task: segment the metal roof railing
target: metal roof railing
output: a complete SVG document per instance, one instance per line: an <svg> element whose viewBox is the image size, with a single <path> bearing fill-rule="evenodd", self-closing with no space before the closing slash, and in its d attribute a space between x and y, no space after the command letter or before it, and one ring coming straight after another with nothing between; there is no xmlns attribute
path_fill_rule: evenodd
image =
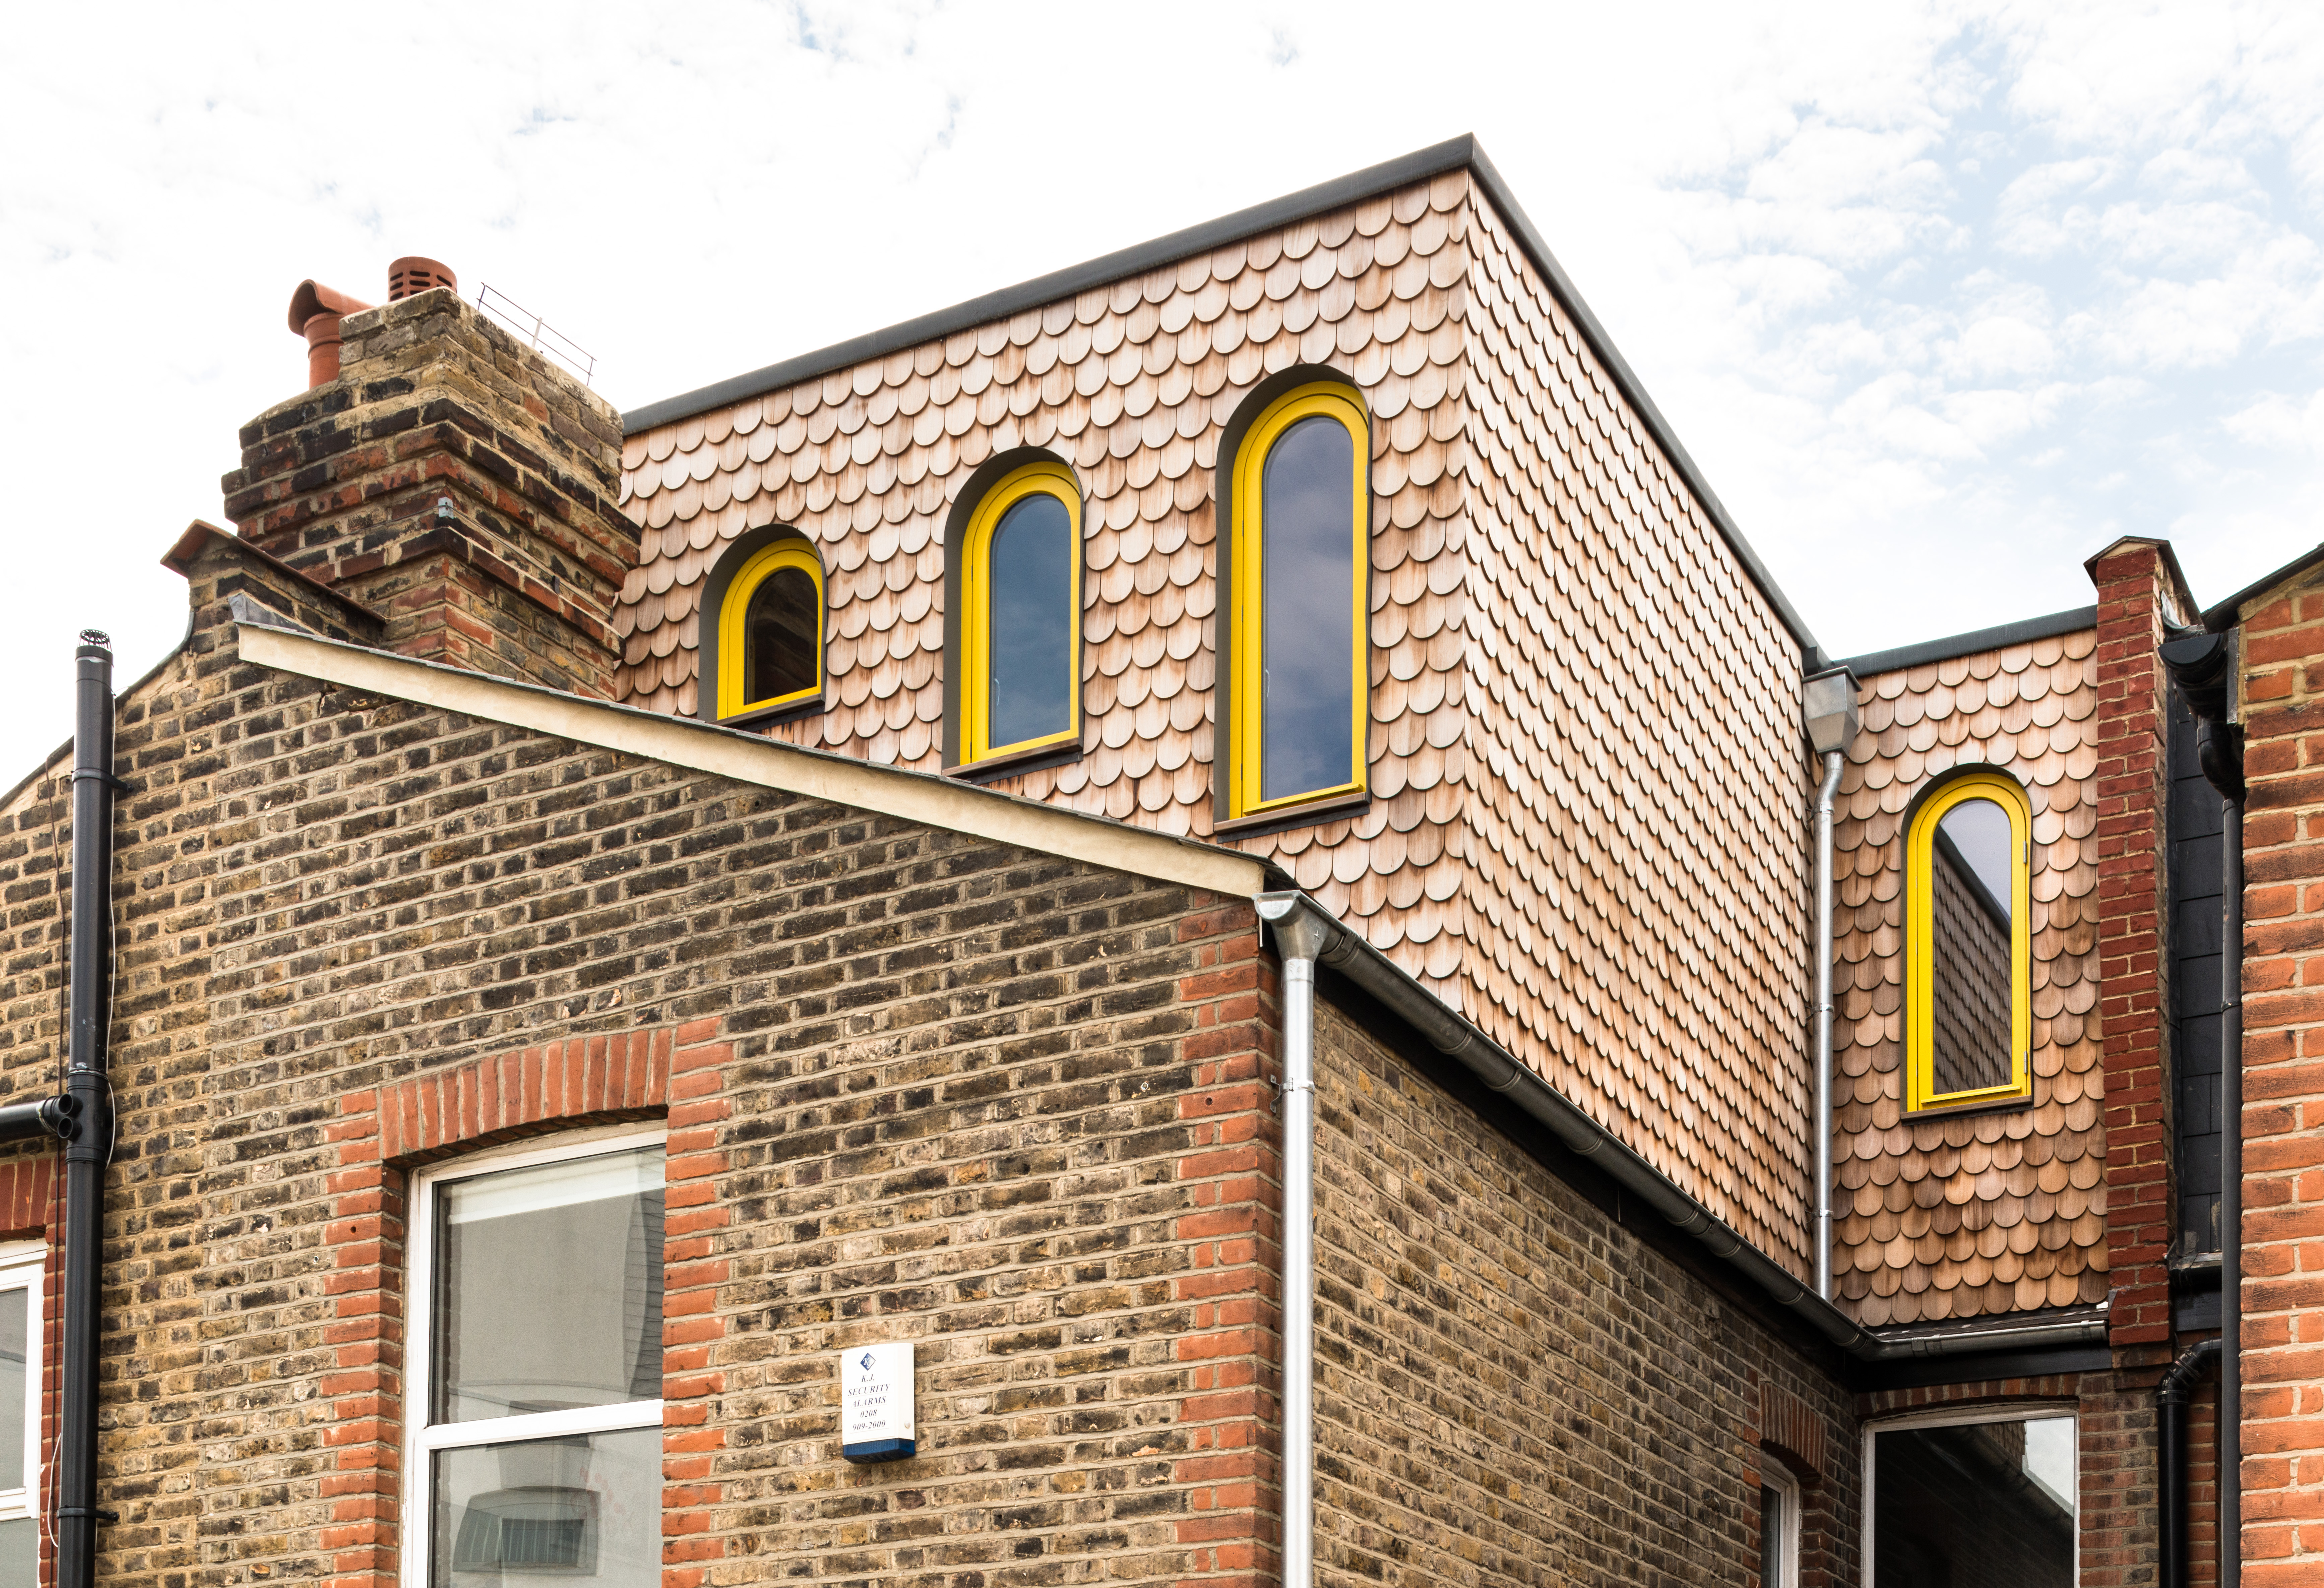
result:
<svg viewBox="0 0 2324 1588"><path fill-rule="evenodd" d="M475 300L478 309L493 316L513 332L527 338L529 346L568 366L582 377L586 386L594 381L595 356L534 314L487 283L481 287Z"/></svg>

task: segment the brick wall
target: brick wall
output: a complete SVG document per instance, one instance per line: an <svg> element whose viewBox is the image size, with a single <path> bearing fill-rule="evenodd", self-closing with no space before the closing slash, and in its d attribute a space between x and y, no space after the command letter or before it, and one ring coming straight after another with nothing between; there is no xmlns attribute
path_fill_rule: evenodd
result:
<svg viewBox="0 0 2324 1588"><path fill-rule="evenodd" d="M444 289L437 289L344 319L341 376L271 408L242 429L242 466L225 476L226 512L245 539L380 615L389 647L408 654L607 697L621 646L613 628L615 597L637 562L637 531L617 509L620 420L611 405Z"/></svg>
<svg viewBox="0 0 2324 1588"><path fill-rule="evenodd" d="M383 1588L398 1567L395 1443L401 1404L402 1168L447 1149L515 1132L665 1111L671 1123L669 1428L673 1583L756 1577L779 1551L789 1572L836 1576L946 1568L1043 1578L1105 1570L1151 1580L1250 1582L1269 1559L1273 1159L1259 1055L1273 1047L1250 906L244 667L217 620L220 590L255 577L230 545L197 559L195 642L124 705L118 873L122 988L113 1054L123 1132L108 1194L102 1490L124 1519L106 1530L105 1580L178 1585L313 1579ZM6 925L6 1082L21 1094L50 1084L60 995L60 783L49 777L0 807L0 846L20 874ZM920 1342L923 1458L877 1470L838 1462L833 1352L890 1330Z"/></svg>
<svg viewBox="0 0 2324 1588"><path fill-rule="evenodd" d="M2172 1132L2175 1094L2169 1043L2171 1001L2163 933L2168 919L2166 681L2157 653L2168 604L2177 596L2162 545L2134 539L2117 541L2089 565L2098 597L2096 767L2092 780L2098 802L2099 1010L2104 1057L2107 1266L2111 1283L2108 1329L2116 1371L2081 1379L2081 1572L2086 1588L2153 1583L2159 1568L2158 1441L2153 1390L2173 1353L2169 1263L2178 1223Z"/></svg>
<svg viewBox="0 0 2324 1588"><path fill-rule="evenodd" d="M1822 1362L1796 1352L1575 1191L1345 1014L1325 1003L1317 1028L1317 1561L1320 1583L1753 1584L1757 1579L1759 1473L1777 1461L1802 1472L1804 1521L1803 1582L1813 1588L1856 1583L1858 1463L1852 1408Z"/></svg>
<svg viewBox="0 0 2324 1588"><path fill-rule="evenodd" d="M2247 795L2245 814L2243 1353L2243 1545L2246 1588L2324 1580L2324 1399L2316 1387L2324 1371L2324 590L2313 571L2243 614L2240 690Z"/></svg>
<svg viewBox="0 0 2324 1588"><path fill-rule="evenodd" d="M2121 1368L2167 1364L2171 1353L2169 1258L2178 1220L2170 1153L2173 1094L2167 1038L2171 1005L2163 946L2167 902L2165 681L2157 652L2171 590L2159 544L2129 539L2093 559L2090 571L2098 591L2097 839L2100 876L2099 951L2104 1060L2108 1271L2111 1277L2110 1339Z"/></svg>

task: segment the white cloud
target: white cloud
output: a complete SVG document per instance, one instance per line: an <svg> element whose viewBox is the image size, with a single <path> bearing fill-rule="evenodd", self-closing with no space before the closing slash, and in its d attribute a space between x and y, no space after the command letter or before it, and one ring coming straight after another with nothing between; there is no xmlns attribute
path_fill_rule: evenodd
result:
<svg viewBox="0 0 2324 1588"><path fill-rule="evenodd" d="M558 11L498 6L45 9L12 20L16 58L48 62L0 100L0 279L17 311L0 319L0 421L16 439L14 582L43 596L0 634L12 678L0 737L19 764L62 737L71 632L88 622L115 630L133 673L177 641L183 586L152 562L189 516L216 516L239 423L296 391L303 360L282 309L301 275L371 294L393 254L428 253L532 306L599 356L602 390L633 406L1240 207L1464 130L1475 130L1809 622L1841 651L1978 625L2087 600L2080 558L2119 531L2169 532L2205 591L2231 589L2310 541L2324 483L2311 392L2324 383L2324 22L2294 5L1710 5L1660 8L1195 3L1161 13L1052 5L704 3L658 10L586 0Z"/></svg>

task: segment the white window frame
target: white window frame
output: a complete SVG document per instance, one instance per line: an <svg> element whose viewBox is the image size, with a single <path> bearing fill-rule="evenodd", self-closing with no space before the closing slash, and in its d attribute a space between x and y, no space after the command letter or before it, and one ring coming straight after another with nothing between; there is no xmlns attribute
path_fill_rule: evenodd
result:
<svg viewBox="0 0 2324 1588"><path fill-rule="evenodd" d="M41 1435L44 1393L46 1244L39 1241L0 1242L0 1293L21 1288L27 1294L27 1329L25 1407L23 1440L25 1484L22 1488L0 1490L0 1520L41 1519L44 1510L40 1500L44 1489Z"/></svg>
<svg viewBox="0 0 2324 1588"><path fill-rule="evenodd" d="M405 1416L401 1583L408 1588L429 1588L433 1528L432 1456L441 1450L589 1433L613 1432L663 1426L663 1400L658 1399L445 1424L432 1423L434 1221L438 1187L484 1174L613 1153L641 1147L666 1146L667 1128L658 1123L644 1127L628 1124L560 1133L546 1145L536 1140L501 1149L488 1149L427 1167L412 1175L408 1204L407 1347L403 1400Z"/></svg>
<svg viewBox="0 0 2324 1588"><path fill-rule="evenodd" d="M2070 1418L2074 1425L2072 1482L2074 1504L2073 1581L2080 1583L2080 1404L2070 1400L1944 1408L1884 1418L1863 1426L1861 1453L1861 1583L1864 1588L1877 1588L1874 1576L1877 1550L1877 1471L1875 1454L1877 1434L1914 1428Z"/></svg>
<svg viewBox="0 0 2324 1588"><path fill-rule="evenodd" d="M1760 1482L1763 1490L1773 1490L1777 1494L1780 1523L1779 1552L1773 1581L1763 1580L1759 1588L1798 1588L1800 1578L1800 1533L1803 1511L1800 1484L1777 1457L1763 1449L1760 1463Z"/></svg>

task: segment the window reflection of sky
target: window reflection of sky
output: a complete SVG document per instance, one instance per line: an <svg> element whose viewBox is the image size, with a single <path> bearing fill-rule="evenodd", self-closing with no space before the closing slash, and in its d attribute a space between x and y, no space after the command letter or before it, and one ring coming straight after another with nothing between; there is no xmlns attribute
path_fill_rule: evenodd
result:
<svg viewBox="0 0 2324 1588"><path fill-rule="evenodd" d="M2013 897L2011 854L2012 836L2008 814L1997 801L1983 799L1967 799L1947 811L1939 826L2005 913L2011 908Z"/></svg>
<svg viewBox="0 0 2324 1588"><path fill-rule="evenodd" d="M1263 679L1261 799L1275 799L1342 785L1351 778L1351 440L1344 425L1320 414L1291 424L1274 443L1265 461L1262 522Z"/></svg>
<svg viewBox="0 0 2324 1588"><path fill-rule="evenodd" d="M2074 1438L2075 1422L2070 1416L2027 1422L2023 1470L2069 1514L2076 1513L2074 1473L2075 1460Z"/></svg>
<svg viewBox="0 0 2324 1588"><path fill-rule="evenodd" d="M994 531L988 554L989 606L987 748L1001 747L1058 733L1070 726L1072 609L1071 570L1074 551L1070 514L1064 501L1038 491L1010 505Z"/></svg>

